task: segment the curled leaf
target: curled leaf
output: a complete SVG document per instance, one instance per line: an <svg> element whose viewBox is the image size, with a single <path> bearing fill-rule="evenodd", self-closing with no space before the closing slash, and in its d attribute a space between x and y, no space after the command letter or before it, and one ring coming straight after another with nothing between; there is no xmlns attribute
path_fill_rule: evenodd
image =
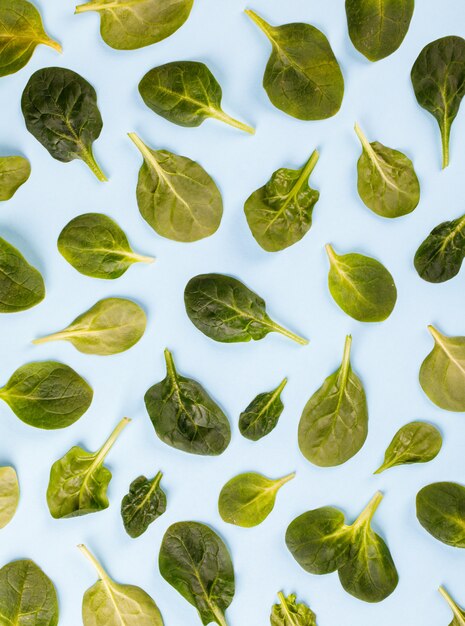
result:
<svg viewBox="0 0 465 626"><path fill-rule="evenodd" d="M156 476L150 480L144 476L140 476L133 481L130 486L129 493L123 497L121 508L121 513L125 529L130 537L136 538L142 535L154 521L164 513L166 509L166 496L160 486L160 482L163 474L159 471Z"/></svg>
<svg viewBox="0 0 465 626"><path fill-rule="evenodd" d="M440 431L432 425L425 422L416 421L405 425L397 432L386 450L384 461L382 465L376 470L375 474L378 474L392 467L406 464L425 463L434 459L438 454L442 446L442 437Z"/></svg>
<svg viewBox="0 0 465 626"><path fill-rule="evenodd" d="M276 426L283 410L284 406L281 400L281 394L287 383L287 379L284 379L277 388L269 392L262 393L257 396L240 415L239 424L239 428L242 435L248 439L256 441L269 434Z"/></svg>

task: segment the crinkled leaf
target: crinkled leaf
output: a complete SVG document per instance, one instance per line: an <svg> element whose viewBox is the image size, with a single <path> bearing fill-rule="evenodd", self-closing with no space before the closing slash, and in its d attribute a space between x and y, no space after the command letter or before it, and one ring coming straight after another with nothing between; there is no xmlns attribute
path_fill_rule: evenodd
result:
<svg viewBox="0 0 465 626"><path fill-rule="evenodd" d="M286 597L281 591L278 595L280 603L273 606L270 618L271 626L316 626L316 617L312 610L305 604L301 602L297 603L297 595L291 594Z"/></svg>
<svg viewBox="0 0 465 626"><path fill-rule="evenodd" d="M284 408L281 398L282 391L287 383L287 379L284 379L278 387L272 391L259 394L247 407L240 415L239 422L239 428L242 435L248 439L256 441L268 435L276 426Z"/></svg>
<svg viewBox="0 0 465 626"><path fill-rule="evenodd" d="M10 313L24 311L40 303L45 298L45 287L43 279L39 271L29 264L19 250L0 237L0 313Z"/></svg>
<svg viewBox="0 0 465 626"><path fill-rule="evenodd" d="M456 548L465 548L465 486L452 482L437 482L426 486L418 492L416 502L417 518L425 530L441 542Z"/></svg>
<svg viewBox="0 0 465 626"><path fill-rule="evenodd" d="M459 273L465 254L465 215L454 220L443 222L433 229L429 236L425 239L416 252L414 260L415 267L420 277L429 282L440 283L451 279Z"/></svg>
<svg viewBox="0 0 465 626"><path fill-rule="evenodd" d="M129 536L136 538L142 535L154 521L164 513L166 509L166 496L160 486L162 475L160 471L153 479L149 480L144 476L140 476L133 481L130 486L129 493L123 497L121 508L121 513L125 529Z"/></svg>
<svg viewBox="0 0 465 626"><path fill-rule="evenodd" d="M0 529L5 527L14 518L19 501L20 493L18 479L16 472L13 467L0 467Z"/></svg>
<svg viewBox="0 0 465 626"><path fill-rule="evenodd" d="M11 199L21 185L23 185L29 178L31 171L30 163L26 158L19 156L9 156L5 157L0 157L0 201L5 201Z"/></svg>
<svg viewBox="0 0 465 626"><path fill-rule="evenodd" d="M397 432L386 450L383 464L375 473L380 473L392 467L406 464L423 463L429 462L436 457L442 446L442 437L440 431L432 425L425 422L416 421L405 425Z"/></svg>

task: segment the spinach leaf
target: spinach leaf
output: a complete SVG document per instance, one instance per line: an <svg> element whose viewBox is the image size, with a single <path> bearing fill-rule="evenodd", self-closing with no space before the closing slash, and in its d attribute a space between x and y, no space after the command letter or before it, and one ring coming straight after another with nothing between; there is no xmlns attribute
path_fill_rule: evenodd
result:
<svg viewBox="0 0 465 626"><path fill-rule="evenodd" d="M284 328L272 320L266 313L266 305L264 300L238 280L229 276L215 273L196 276L189 281L185 289L184 298L186 311L193 324L203 333L216 341L227 343L246 342L252 340L260 340L271 332L277 332L295 341L301 345L305 345L309 342Z"/></svg>
<svg viewBox="0 0 465 626"><path fill-rule="evenodd" d="M232 436L228 419L221 409L197 381L180 375L176 369L172 355L166 348L164 352L166 364L167 374L164 380L152 386L145 394L145 404L150 418L158 436L163 442L177 449L194 454L207 455L219 455L226 449Z"/></svg>
<svg viewBox="0 0 465 626"><path fill-rule="evenodd" d="M427 327L434 338L435 346L422 363L420 370L419 378L422 389L433 403L445 410L460 412L465 411L465 337L448 337L442 334L432 326Z"/></svg>
<svg viewBox="0 0 465 626"><path fill-rule="evenodd" d="M449 144L452 124L458 113L462 99L465 94L465 39L455 36L447 36L432 42L424 47L414 64L411 73L411 79L416 97L419 104L433 115L439 124L442 142L442 168L449 166Z"/></svg>
<svg viewBox="0 0 465 626"><path fill-rule="evenodd" d="M93 156L92 144L99 137L103 125L101 115L97 105L97 97L95 89L81 76L68 68L51 67L38 70L30 77L22 96L21 105L27 129L49 152L54 158L62 162L69 162L75 159L82 159L101 182L107 180Z"/></svg>
<svg viewBox="0 0 465 626"><path fill-rule="evenodd" d="M339 111L344 93L344 80L337 60L325 35L315 27L304 23L294 23L273 27L251 10L245 10L246 14L255 22L268 38L272 46L272 52L264 74L263 85L273 105L295 118L306 120L319 120L331 117Z"/></svg>
<svg viewBox="0 0 465 626"><path fill-rule="evenodd" d="M146 326L146 315L142 308L133 301L121 298L108 298L98 302L87 311L79 316L66 329L33 341L34 344L40 344L52 341L63 340L69 341L76 349L85 354L108 355L113 355L127 350L136 344L144 334Z"/></svg>
<svg viewBox="0 0 465 626"><path fill-rule="evenodd" d="M298 438L299 446L302 453L308 460L318 466L327 467L340 465L354 456L362 447L366 439L368 431L368 412L366 396L363 386L359 378L352 370L350 356L352 337L347 335L341 367L330 375L308 401L304 409L299 423Z"/></svg>
<svg viewBox="0 0 465 626"><path fill-rule="evenodd" d="M140 151L144 159L139 174L137 189L137 200L140 213L150 226L160 235L169 239L182 242L193 242L215 234L220 224L223 211L223 206L221 194L214 181L199 164L186 157L175 154L165 150L152 150L134 133L128 133L131 139Z"/></svg>
<svg viewBox="0 0 465 626"><path fill-rule="evenodd" d="M284 408L281 398L281 394L288 381L286 377L275 390L259 394L247 407L240 415L239 422L239 428L242 435L248 439L256 441L268 435L276 426Z"/></svg>
<svg viewBox="0 0 465 626"><path fill-rule="evenodd" d="M94 566L100 579L84 593L82 608L82 617L84 626L107 626L119 624L126 626L163 626L163 619L157 606L151 597L139 587L131 585L120 584L111 579L101 565L85 546L81 544L78 547Z"/></svg>
<svg viewBox="0 0 465 626"><path fill-rule="evenodd" d="M313 209L319 198L319 192L311 188L308 183L309 178L319 158L318 152L314 151L306 164L301 168L297 170L282 168L274 172L268 183L252 193L244 205L244 209L248 224L255 239L264 250L271 252L280 251L300 241L309 230L312 224Z"/></svg>
<svg viewBox="0 0 465 626"><path fill-rule="evenodd" d="M444 222L435 227L427 238L422 243L415 254L414 263L416 269L421 278L428 282L439 283L449 280L459 273L465 254L465 215L453 220Z"/></svg>
<svg viewBox="0 0 465 626"><path fill-rule="evenodd" d="M253 527L262 523L273 510L277 494L281 487L295 477L295 472L282 478L274 480L257 473L248 472L234 477L225 484L220 493L218 507L220 515L225 522L247 528Z"/></svg>
<svg viewBox="0 0 465 626"><path fill-rule="evenodd" d="M76 422L88 409L92 401L93 391L86 381L67 365L53 361L31 362L17 369L4 387L0 389L0 399L7 403L19 419L31 426L47 430L64 428Z"/></svg>
<svg viewBox="0 0 465 626"><path fill-rule="evenodd" d="M392 276L386 268L378 261L370 257L354 253L343 255L337 255L329 243L326 248L330 263L330 269L328 277L328 284L331 295L339 307L348 315L361 322L380 322L386 320L393 311L397 298L397 290Z"/></svg>
<svg viewBox="0 0 465 626"><path fill-rule="evenodd" d="M439 591L448 604L452 611L454 617L452 622L451 622L450 626L465 626L465 610L457 604L446 590L445 590L443 586L439 587Z"/></svg>
<svg viewBox="0 0 465 626"><path fill-rule="evenodd" d="M224 613L233 599L235 591L235 580L233 566L227 547L219 536L208 526L195 522L178 522L169 527L164 536L159 555L159 566L161 575L191 604L197 609L200 619L205 626L213 622L220 626L227 626Z"/></svg>
<svg viewBox="0 0 465 626"><path fill-rule="evenodd" d="M397 586L398 575L389 550L383 539L371 530L371 521L384 495L378 492L352 525L346 525L344 514L338 509L331 507L324 507L306 512L295 519L288 528L286 534L286 544L291 553L304 570L314 574L326 574L338 570L340 581L345 590L356 598L369 602L380 602L389 596Z"/></svg>
<svg viewBox="0 0 465 626"><path fill-rule="evenodd" d="M159 471L156 476L150 480L144 476L140 476L133 481L130 486L129 493L123 498L121 508L121 513L125 529L130 537L136 538L142 535L154 521L164 513L166 509L166 496L160 486L160 482L163 474Z"/></svg>
<svg viewBox="0 0 465 626"><path fill-rule="evenodd" d="M76 14L92 11L99 12L101 19L100 33L104 41L113 48L120 50L131 50L141 48L158 42L170 36L182 26L188 18L193 5L193 0L131 0L92 0L76 7Z"/></svg>
<svg viewBox="0 0 465 626"><path fill-rule="evenodd" d="M156 113L171 122L186 127L197 127L210 117L249 133L254 134L255 130L249 126L233 118L221 109L222 91L221 87L210 70L204 63L192 61L178 61L165 64L154 68L144 75L139 84L139 92L146 105Z"/></svg>
<svg viewBox="0 0 465 626"><path fill-rule="evenodd" d="M408 31L414 10L414 0L346 0L346 11L350 38L355 48L369 60L374 62L383 59L396 51L402 43Z"/></svg>
<svg viewBox="0 0 465 626"><path fill-rule="evenodd" d="M123 275L132 264L140 262L151 263L156 259L135 253L132 249L125 233L114 220L104 214L94 213L88 213L79 216L70 221L63 229L58 239L58 248L63 257L78 271L87 276L104 279L115 279Z"/></svg>
<svg viewBox="0 0 465 626"><path fill-rule="evenodd" d="M20 494L18 479L16 472L12 467L0 467L0 529L5 527L13 518L16 512L18 506Z"/></svg>
<svg viewBox="0 0 465 626"><path fill-rule="evenodd" d="M53 583L46 575L33 561L24 559L9 563L0 569L0 614L3 624L10 626L57 626L59 619L59 611L57 595Z"/></svg>
<svg viewBox="0 0 465 626"><path fill-rule="evenodd" d="M32 56L37 45L42 44L49 46L59 52L63 51L61 45L49 37L43 27L41 16L35 6L26 0L0 0L0 77L12 74L23 68L29 61Z"/></svg>
<svg viewBox="0 0 465 626"><path fill-rule="evenodd" d="M39 271L30 265L19 251L19 250L0 237L0 313L10 313L23 311L35 306L41 302L45 296L45 287L43 279Z"/></svg>
<svg viewBox="0 0 465 626"><path fill-rule="evenodd" d="M405 154L396 150L389 148L378 142L369 142L357 123L354 129L361 142L363 150L358 162L358 192L365 205L375 213L383 217L390 218L399 217L411 213L418 205L420 198L420 188L418 179L411 161Z"/></svg>
<svg viewBox="0 0 465 626"><path fill-rule="evenodd" d="M465 548L465 486L452 482L437 482L426 486L418 492L416 500L417 518L425 530L441 542L456 548Z"/></svg>
<svg viewBox="0 0 465 626"><path fill-rule="evenodd" d="M316 617L309 607L303 603L297 603L297 596L292 594L285 597L283 592L278 592L279 604L275 604L272 609L270 620L271 626L317 626L316 621Z"/></svg>
<svg viewBox="0 0 465 626"><path fill-rule="evenodd" d="M434 459L438 454L442 446L442 437L440 431L432 425L421 421L414 421L402 427L395 435L385 453L384 462L374 473L379 474L392 467L406 464L425 463Z"/></svg>
<svg viewBox="0 0 465 626"><path fill-rule="evenodd" d="M103 464L108 453L116 441L120 433L130 421L128 418L123 418L116 427L106 442L95 452L90 452L78 446L73 447L61 458L52 465L47 492L47 502L51 514L55 519L76 517L104 510L110 506L106 491L113 475Z"/></svg>
<svg viewBox="0 0 465 626"><path fill-rule="evenodd" d="M26 158L19 156L8 156L6 157L0 157L0 201L5 201L11 199L21 185L23 185L29 178L31 171L31 167L29 162Z"/></svg>

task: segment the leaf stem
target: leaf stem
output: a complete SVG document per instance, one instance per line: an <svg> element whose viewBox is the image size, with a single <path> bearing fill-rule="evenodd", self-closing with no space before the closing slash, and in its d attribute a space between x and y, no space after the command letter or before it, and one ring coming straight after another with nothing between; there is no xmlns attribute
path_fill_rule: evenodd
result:
<svg viewBox="0 0 465 626"><path fill-rule="evenodd" d="M222 613L218 610L215 609L213 612L214 612L215 619L218 625L219 626L228 626L226 619L223 613Z"/></svg>
<svg viewBox="0 0 465 626"><path fill-rule="evenodd" d="M157 258L153 257L147 256L132 252L133 253L129 253L125 252L124 256L136 262L139 262L151 264L155 262Z"/></svg>
<svg viewBox="0 0 465 626"><path fill-rule="evenodd" d="M357 122L356 122L354 126L355 133L356 133L361 143L363 148L368 152L370 153L372 150L371 145L367 138L361 129Z"/></svg>
<svg viewBox="0 0 465 626"><path fill-rule="evenodd" d="M320 156L318 150L314 150L310 156L302 171L296 184L296 186L300 188L303 183L308 180L315 167L318 162Z"/></svg>
<svg viewBox="0 0 465 626"><path fill-rule="evenodd" d="M279 487L281 487L285 484L289 482L295 478L296 474L296 472L293 472L285 476L278 480L279 484Z"/></svg>
<svg viewBox="0 0 465 626"><path fill-rule="evenodd" d="M105 580L108 578L108 574L105 571L99 562L96 558L84 544L79 544L77 547L86 557L92 564L96 570L101 580Z"/></svg>
<svg viewBox="0 0 465 626"><path fill-rule="evenodd" d="M337 261L337 256L333 248L330 244L326 244L325 247L325 249L329 258L330 263L332 264Z"/></svg>
<svg viewBox="0 0 465 626"><path fill-rule="evenodd" d="M39 345L54 341L65 340L70 337L72 337L75 333L72 331L62 330L43 337L41 337L32 341L33 345Z"/></svg>
<svg viewBox="0 0 465 626"><path fill-rule="evenodd" d="M383 473L386 470L392 467L393 465L393 463L387 462L383 462L381 466L375 471L373 472L375 475Z"/></svg>
<svg viewBox="0 0 465 626"><path fill-rule="evenodd" d="M63 51L61 44L54 40L48 37L47 38L40 42L50 47L60 53L64 52Z"/></svg>
<svg viewBox="0 0 465 626"><path fill-rule="evenodd" d="M450 139L451 127L450 123L446 122L441 129L442 156L442 170L449 166L450 159L449 149Z"/></svg>
<svg viewBox="0 0 465 626"><path fill-rule="evenodd" d="M349 371L350 365L350 357L352 341L352 336L347 334L345 341L343 356L341 362L340 375L339 379L341 388L345 386L345 382L346 382Z"/></svg>
<svg viewBox="0 0 465 626"><path fill-rule="evenodd" d="M286 386L288 382L288 378L287 377L283 379L283 380L275 390L273 395L276 396L280 395Z"/></svg>
<svg viewBox="0 0 465 626"><path fill-rule="evenodd" d="M357 527L370 523L372 519L384 496L379 490L373 497L370 501L366 507L358 517L355 522L352 526Z"/></svg>
<svg viewBox="0 0 465 626"><path fill-rule="evenodd" d="M97 2L94 0L85 3L81 5L75 6L75 14L78 14L91 11L96 11L109 9L113 8L117 8L122 5L118 2L107 3L101 2Z"/></svg>
<svg viewBox="0 0 465 626"><path fill-rule="evenodd" d="M210 108L208 109L210 116L231 126L246 132L250 134L255 134L255 129L248 125L235 119L220 109L221 110Z"/></svg>
<svg viewBox="0 0 465 626"><path fill-rule="evenodd" d="M82 159L88 166L100 182L107 182L108 179L103 172L95 159L91 148L82 152Z"/></svg>
<svg viewBox="0 0 465 626"><path fill-rule="evenodd" d="M124 417L118 424L112 432L107 440L100 449L98 455L99 459L104 459L107 455L110 450L115 443L123 429L128 425L131 420L130 418Z"/></svg>
<svg viewBox="0 0 465 626"><path fill-rule="evenodd" d="M262 18L254 11L250 9L246 9L245 14L252 19L257 26L266 34L269 39L270 35L271 26Z"/></svg>
<svg viewBox="0 0 465 626"><path fill-rule="evenodd" d="M164 353L165 360L166 364L167 373L171 379L176 379L177 373L172 354L167 348L165 348Z"/></svg>
<svg viewBox="0 0 465 626"><path fill-rule="evenodd" d="M462 620L464 616L463 615L460 611L456 603L443 586L440 586L438 590L439 592L443 597L444 598L451 609L454 615Z"/></svg>
<svg viewBox="0 0 465 626"><path fill-rule="evenodd" d="M303 346L309 344L309 340L306 339L292 332L272 320L268 325L275 331L285 336Z"/></svg>

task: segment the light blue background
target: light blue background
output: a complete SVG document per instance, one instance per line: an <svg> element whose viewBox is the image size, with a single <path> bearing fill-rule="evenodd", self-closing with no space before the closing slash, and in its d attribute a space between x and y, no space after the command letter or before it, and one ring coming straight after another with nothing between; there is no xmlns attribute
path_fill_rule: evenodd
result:
<svg viewBox="0 0 465 626"><path fill-rule="evenodd" d="M465 35L465 6L462 0L419 0L408 36L399 51L385 60L372 65L353 48L347 34L343 0L275 2L255 0L251 6L272 23L306 21L322 29L329 38L345 75L346 91L342 109L334 119L315 123L298 121L273 108L260 84L270 49L268 42L243 12L244 0L197 0L189 21L169 39L140 51L116 52L100 41L97 14L74 16L72 0L41 0L40 5L47 31L64 45L63 57L41 45L26 69L0 81L0 143L2 155L24 153L32 162L32 176L11 201L0 206L0 233L42 271L47 285L46 301L26 313L2 316L0 323L2 385L17 367L31 360L56 359L64 361L86 377L96 392L92 407L82 419L65 431L45 432L23 425L4 403L1 407L0 463L17 467L23 492L16 519L1 532L0 563L25 556L34 559L58 585L62 626L78 625L82 595L97 577L75 546L84 541L117 581L140 585L157 600L167 626L200 624L195 611L160 577L156 558L164 531L175 520L198 520L212 525L226 541L232 553L237 579L236 597L227 613L230 626L264 626L277 591L296 592L317 612L319 626L407 626L448 624L451 615L435 589L442 583L465 604L464 553L437 542L420 527L415 516L415 494L423 485L438 480L464 480L464 416L439 410L428 401L418 384L418 368L433 344L425 326L432 323L448 334L465 334L463 274L442 286L420 281L411 263L416 248L436 224L464 213L463 187L465 160L465 110L453 126L450 169L440 172L440 136L434 119L417 105L410 83L409 70L424 44L448 34ZM305 510L329 504L341 507L351 521L379 488L386 494L373 523L388 541L401 577L397 591L380 605L368 605L343 592L336 574L320 577L304 573L285 548L284 533L290 521ZM223 193L225 209L221 227L213 237L194 244L179 244L159 237L139 216L134 190L141 158L125 133L136 130L153 148L166 148L198 160L214 177ZM100 184L80 161L64 164L54 160L25 129L19 104L23 88L35 69L60 64L79 72L96 87L105 127L94 151L111 182ZM305 402L340 362L346 333L353 333L353 365L367 389L370 414L370 436L361 452L342 467L322 470L304 461L297 448L296 428ZM233 432L232 444L220 458L194 457L171 449L157 440L142 401L147 388L164 377L163 347L171 348L180 372L200 380L230 416ZM207 339L189 323L183 305L183 288L190 277L202 272L222 272L238 276L266 299L272 317L312 340L304 349L275 334L255 344L223 345ZM322 153L311 182L321 193L311 231L300 243L281 253L267 254L253 241L243 214L243 201L280 166L300 167L316 146ZM158 64L181 59L205 61L223 86L225 111L257 127L254 138L212 120L193 130L172 125L144 107L136 87L144 73ZM50 465L76 443L96 450L124 414L134 418L107 459L114 476L109 491L111 506L104 512L73 520L52 520L45 501ZM57 253L56 236L71 218L87 211L101 211L114 217L127 233L136 251L157 256L156 265L133 267L118 281L99 281L80 275ZM421 181L422 199L415 213L389 222L372 214L357 197L355 167L361 149L352 128L356 119L370 138L406 152L412 158ZM330 298L326 285L328 265L323 245L329 241L340 252L356 251L377 257L394 273L399 295L395 313L382 325L363 325L344 315ZM143 340L127 353L105 358L82 355L66 342L33 347L32 338L60 329L102 297L125 296L141 302L148 312L149 324ZM247 530L224 524L217 513L217 496L223 484L236 473L254 469L274 478L295 470L298 476L279 493L275 510L259 528ZM396 429L412 419L430 420L444 431L444 448L431 464L393 469L377 478L372 475ZM150 476L163 469L169 509L140 539L132 540L124 532L118 508L131 480L142 473ZM274 433L256 444L239 436L237 416L257 393L275 387L285 375L290 379L283 395L285 410Z"/></svg>

